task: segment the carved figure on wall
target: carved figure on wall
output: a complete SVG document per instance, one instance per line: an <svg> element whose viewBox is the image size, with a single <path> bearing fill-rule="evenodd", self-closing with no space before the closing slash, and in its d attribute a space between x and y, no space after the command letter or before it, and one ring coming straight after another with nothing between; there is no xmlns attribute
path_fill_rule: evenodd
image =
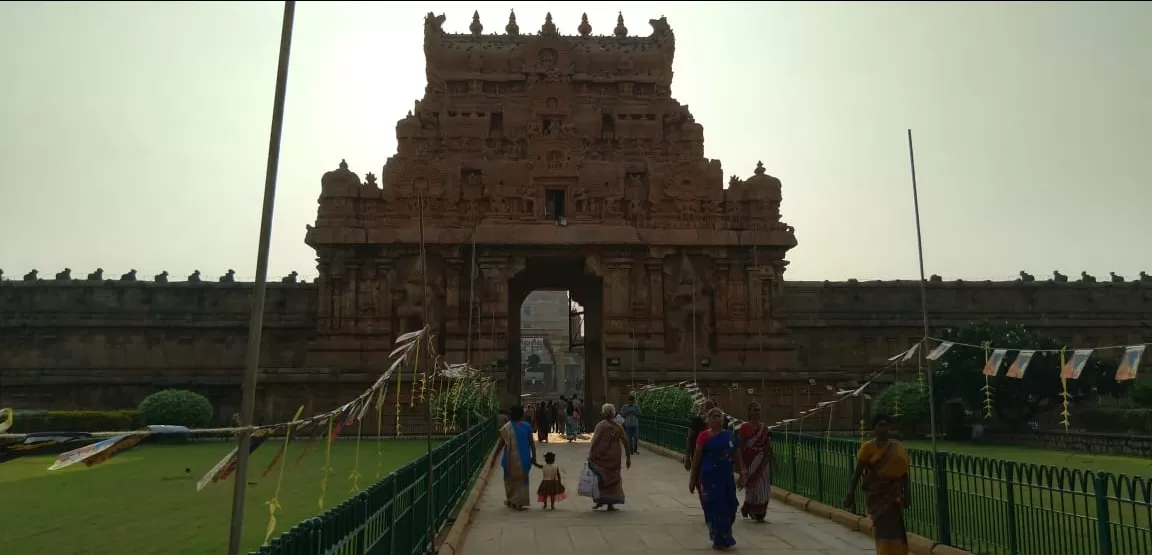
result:
<svg viewBox="0 0 1152 555"><path fill-rule="evenodd" d="M191 283L201 283L201 273L199 270L195 270L194 272L187 277L187 281Z"/></svg>
<svg viewBox="0 0 1152 555"><path fill-rule="evenodd" d="M298 274L295 270L286 276L282 278L281 282L287 284L292 284L297 283L298 279Z"/></svg>
<svg viewBox="0 0 1152 555"><path fill-rule="evenodd" d="M423 275L420 257L416 255L408 255L398 259L389 277L395 310L396 324L393 328L398 334L421 329L426 322L434 331L439 329L442 319L446 288L444 260L434 255L426 255L427 280Z"/></svg>
<svg viewBox="0 0 1152 555"><path fill-rule="evenodd" d="M1080 281L1086 283L1096 283L1097 279L1093 276L1089 274L1085 271L1082 271Z"/></svg>
<svg viewBox="0 0 1152 555"><path fill-rule="evenodd" d="M665 259L665 299L666 351L691 356L694 342L697 357L711 352L711 339L713 331L712 312L712 300L713 290L709 272L701 267L711 262L704 257L690 257L685 251L678 256L671 256Z"/></svg>
<svg viewBox="0 0 1152 555"><path fill-rule="evenodd" d="M169 273L166 271L162 271L161 273L154 276L154 282L161 283L167 283L168 281Z"/></svg>
<svg viewBox="0 0 1152 555"><path fill-rule="evenodd" d="M235 272L233 269L229 269L226 274L220 277L219 280L220 283L231 283L235 282Z"/></svg>
<svg viewBox="0 0 1152 555"><path fill-rule="evenodd" d="M941 276L934 274L929 277L929 282L936 283L940 283L943 281Z"/></svg>
<svg viewBox="0 0 1152 555"><path fill-rule="evenodd" d="M93 272L88 274L86 279L89 281L99 281L103 280L103 268L98 268Z"/></svg>
<svg viewBox="0 0 1152 555"><path fill-rule="evenodd" d="M1139 272L1139 281L1142 283L1152 283L1152 277L1144 271Z"/></svg>
<svg viewBox="0 0 1152 555"><path fill-rule="evenodd" d="M1121 283L1125 282L1125 278L1119 275L1114 272L1110 272L1110 281L1113 283Z"/></svg>
<svg viewBox="0 0 1152 555"><path fill-rule="evenodd" d="M61 281L72 281L71 273L71 269L66 267L63 271L59 272L55 275L55 279Z"/></svg>
<svg viewBox="0 0 1152 555"><path fill-rule="evenodd" d="M38 270L34 269L29 272L23 276L23 281L28 282L33 282L38 280Z"/></svg>
<svg viewBox="0 0 1152 555"><path fill-rule="evenodd" d="M1054 271L1052 281L1059 283L1068 283L1068 277L1060 272L1058 271Z"/></svg>
<svg viewBox="0 0 1152 555"><path fill-rule="evenodd" d="M124 274L120 277L120 281L137 281L137 270L131 269L129 273Z"/></svg>
<svg viewBox="0 0 1152 555"><path fill-rule="evenodd" d="M5 280L4 276L4 272L3 269L0 269L0 281L4 281Z"/></svg>
<svg viewBox="0 0 1152 555"><path fill-rule="evenodd" d="M1035 280L1034 276L1024 271L1019 271L1019 277L1020 275L1019 281L1028 282L1034 282Z"/></svg>

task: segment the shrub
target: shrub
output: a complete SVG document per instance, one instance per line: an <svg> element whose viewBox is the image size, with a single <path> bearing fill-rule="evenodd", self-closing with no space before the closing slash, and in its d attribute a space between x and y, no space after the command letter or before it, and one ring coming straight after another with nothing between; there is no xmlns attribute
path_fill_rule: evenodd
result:
<svg viewBox="0 0 1152 555"><path fill-rule="evenodd" d="M678 419L689 419L695 414L693 397L687 390L677 387L666 387L658 389L643 390L635 392L636 402L645 416L653 416Z"/></svg>
<svg viewBox="0 0 1152 555"><path fill-rule="evenodd" d="M131 430L140 426L137 410L118 410L116 411L16 411L10 433L29 433L54 431L97 432Z"/></svg>
<svg viewBox="0 0 1152 555"><path fill-rule="evenodd" d="M1086 431L1101 433L1117 433L1121 434L1134 433L1147 435L1152 433L1152 409L1097 408L1088 408L1076 411L1074 415Z"/></svg>
<svg viewBox="0 0 1152 555"><path fill-rule="evenodd" d="M1142 408L1152 408L1152 380L1144 379L1135 382L1131 387L1128 394L1133 403Z"/></svg>
<svg viewBox="0 0 1152 555"><path fill-rule="evenodd" d="M170 425L185 426L191 428L207 426L211 421L214 411L212 406L208 399L202 395L186 390L167 389L150 395L141 402L138 408L139 415L145 425Z"/></svg>
<svg viewBox="0 0 1152 555"><path fill-rule="evenodd" d="M926 427L929 420L929 399L924 387L921 383L914 381L895 383L887 387L876 396L872 404L873 414L883 413L891 417L904 433L909 434L918 433ZM897 400L900 404L897 411Z"/></svg>

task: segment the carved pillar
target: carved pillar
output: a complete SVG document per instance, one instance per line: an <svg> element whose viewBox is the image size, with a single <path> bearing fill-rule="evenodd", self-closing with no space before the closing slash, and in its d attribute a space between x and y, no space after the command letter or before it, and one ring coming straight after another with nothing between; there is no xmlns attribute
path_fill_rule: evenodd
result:
<svg viewBox="0 0 1152 555"><path fill-rule="evenodd" d="M632 263L631 259L614 257L605 260L604 291L605 317L605 330L607 334L614 335L628 332L630 320L629 271ZM609 344L618 343L615 339L609 339Z"/></svg>
<svg viewBox="0 0 1152 555"><path fill-rule="evenodd" d="M466 333L467 315L467 307L469 290L463 262L457 257L452 257L447 264L445 312L442 318L442 325L443 333L448 334L454 337L462 333ZM461 306L464 310L464 315L461 319Z"/></svg>
<svg viewBox="0 0 1152 555"><path fill-rule="evenodd" d="M317 265L318 277L316 281L318 294L317 317L317 324L320 331L327 331L332 329L332 319L333 315L332 306L333 293L332 289L331 266L331 260L327 255L322 255L317 258Z"/></svg>
<svg viewBox="0 0 1152 555"><path fill-rule="evenodd" d="M345 268L346 278L343 284L345 288L342 297L342 311L345 321L344 329L351 331L357 331L360 324L360 320L358 310L358 299L360 284L360 264L359 260L345 262Z"/></svg>
<svg viewBox="0 0 1152 555"><path fill-rule="evenodd" d="M393 311L391 289L392 261L390 257L382 256L375 259L376 275L372 288L373 302L376 322L375 329L380 333L388 337L392 335L392 317Z"/></svg>
<svg viewBox="0 0 1152 555"><path fill-rule="evenodd" d="M664 332L665 328L664 315L664 306L665 296L663 280L664 276L664 263L662 258L649 258L644 264L648 277L649 316L645 326L645 331L651 344L646 345L646 349L655 349L664 350Z"/></svg>

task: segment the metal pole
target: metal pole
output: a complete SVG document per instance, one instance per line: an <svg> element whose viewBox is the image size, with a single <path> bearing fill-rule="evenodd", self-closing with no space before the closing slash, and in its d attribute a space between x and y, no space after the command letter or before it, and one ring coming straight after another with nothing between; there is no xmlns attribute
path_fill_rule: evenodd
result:
<svg viewBox="0 0 1152 555"><path fill-rule="evenodd" d="M250 447L251 443L251 428L254 416L255 392L260 359L262 327L270 245L270 235L273 216L289 63L295 6L295 0L287 0L284 4L282 31L268 154L261 223L259 235L255 283L250 317L245 372L243 382L239 440L238 445L228 551L229 555L240 555Z"/></svg>
<svg viewBox="0 0 1152 555"><path fill-rule="evenodd" d="M427 553L435 555L437 551L435 545L435 526L432 520L435 514L433 485L434 467L431 431L432 415L430 398L425 397L424 401L426 421L426 448L427 470L426 482L427 524ZM424 228L424 207L422 193L418 197L418 218L420 249L421 271L423 286L425 336L420 340L429 342L429 347L426 351L431 350L432 330L429 320L429 297ZM425 371L428 376L432 376L436 369L430 366L435 363L435 359L430 359Z"/></svg>
<svg viewBox="0 0 1152 555"><path fill-rule="evenodd" d="M929 335L927 309L927 291L924 264L923 247L918 197L918 190L912 134L912 130L908 129L907 134L915 217L920 277L920 284L922 316L922 338L926 339ZM933 369L928 368L927 375L930 415L931 448L933 452L937 453L937 435ZM926 362L924 357L927 344L923 340L918 349L922 365Z"/></svg>

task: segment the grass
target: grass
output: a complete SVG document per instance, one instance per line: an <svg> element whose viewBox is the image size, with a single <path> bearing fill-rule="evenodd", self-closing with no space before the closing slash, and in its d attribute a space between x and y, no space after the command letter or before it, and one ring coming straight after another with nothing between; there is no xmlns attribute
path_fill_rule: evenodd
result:
<svg viewBox="0 0 1152 555"><path fill-rule="evenodd" d="M226 552L234 483L231 478L196 492L196 481L232 449L231 443L207 442L182 445L145 445L126 452L98 466L87 468L81 464L51 473L46 470L55 456L24 457L0 465L0 519L4 532L0 536L0 553L29 554L143 555L218 554ZM276 535L321 512L319 503L325 458L324 444L305 456L298 467L293 466L308 443L294 440L283 459L286 463L279 499ZM271 440L253 453L245 508L243 552L260 547L270 520L266 502L275 495L278 468L262 477L279 446ZM360 441L359 468L361 490L391 471L424 454L424 440L366 440ZM330 508L353 495L351 474L357 465L357 441L343 440L333 443L324 509Z"/></svg>
<svg viewBox="0 0 1152 555"><path fill-rule="evenodd" d="M1035 448L950 441L938 442L938 449L946 452L1014 462L1062 467L1083 471L1102 472L1152 478L1152 459L1127 456L1069 452ZM927 440L903 441L906 447L927 451L931 450L931 443Z"/></svg>

